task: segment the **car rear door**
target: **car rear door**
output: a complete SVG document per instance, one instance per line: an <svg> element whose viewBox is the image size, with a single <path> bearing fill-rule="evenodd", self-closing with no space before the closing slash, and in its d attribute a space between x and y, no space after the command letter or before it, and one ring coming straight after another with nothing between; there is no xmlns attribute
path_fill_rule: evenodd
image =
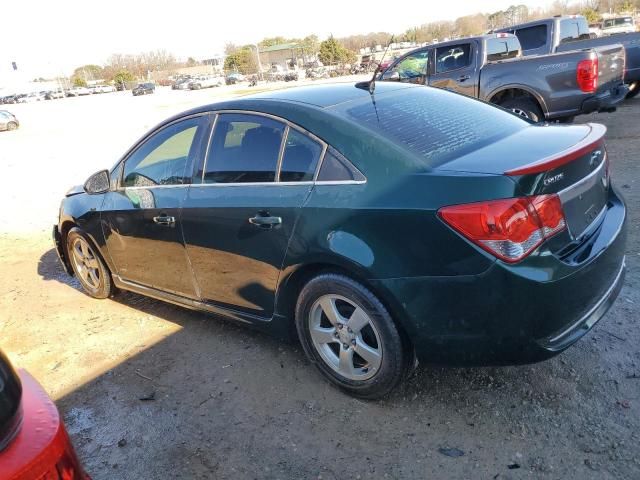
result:
<svg viewBox="0 0 640 480"><path fill-rule="evenodd" d="M256 113L221 113L217 116L206 159L196 170L184 204L182 220L186 248L198 287L201 300L210 304L270 319L274 311L275 291L284 257L303 204L312 189L316 168L325 148L321 141L283 121Z"/></svg>
<svg viewBox="0 0 640 480"><path fill-rule="evenodd" d="M478 64L477 57L478 48L475 42L463 42L439 47L435 49L435 58L432 75L429 78L429 85L436 87L451 90L472 97L477 97L477 91Z"/></svg>
<svg viewBox="0 0 640 480"><path fill-rule="evenodd" d="M186 196L193 169L193 164L201 159L207 142L211 116L206 113L181 119L161 128L150 135L136 147L120 165L112 177L116 184L105 196L101 218L106 245L117 274L122 280L192 298L197 298L191 270L185 252L180 223L181 208Z"/></svg>

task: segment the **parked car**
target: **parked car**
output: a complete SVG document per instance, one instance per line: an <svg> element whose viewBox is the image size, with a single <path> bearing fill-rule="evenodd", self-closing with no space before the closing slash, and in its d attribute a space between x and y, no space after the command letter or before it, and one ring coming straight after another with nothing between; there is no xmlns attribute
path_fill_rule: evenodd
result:
<svg viewBox="0 0 640 480"><path fill-rule="evenodd" d="M5 104L13 104L17 103L17 95L13 94L14 95L9 95L2 98L2 103Z"/></svg>
<svg viewBox="0 0 640 480"><path fill-rule="evenodd" d="M299 75L297 71L288 71L284 74L283 78L285 82L294 81L298 81L299 79Z"/></svg>
<svg viewBox="0 0 640 480"><path fill-rule="evenodd" d="M601 29L601 35L608 35L624 33L632 33L636 32L636 27L634 19L632 16L622 16L620 17L610 18L602 20Z"/></svg>
<svg viewBox="0 0 640 480"><path fill-rule="evenodd" d="M39 92L33 92L28 94L24 97L20 103L31 103L45 100L45 95Z"/></svg>
<svg viewBox="0 0 640 480"><path fill-rule="evenodd" d="M100 86L101 93L112 93L116 91L116 88L112 85L100 85L99 88Z"/></svg>
<svg viewBox="0 0 640 480"><path fill-rule="evenodd" d="M91 92L88 88L84 87L76 86L67 90L66 95L67 97L71 97L86 96L91 94Z"/></svg>
<svg viewBox="0 0 640 480"><path fill-rule="evenodd" d="M64 98L65 96L65 92L61 89L57 89L55 90L47 91L44 97L46 100L50 100Z"/></svg>
<svg viewBox="0 0 640 480"><path fill-rule="evenodd" d="M623 82L624 51L621 45L522 58L520 42L514 34L500 33L455 40L416 49L401 57L380 75L382 80L418 83L451 90L497 104L533 121L556 120L570 120L576 115L590 113L594 111L611 111L625 99L628 89Z"/></svg>
<svg viewBox="0 0 640 480"><path fill-rule="evenodd" d="M183 77L185 78L180 78L175 80L172 85L172 89L175 90L187 90L189 89L189 85L192 80L192 78L188 77Z"/></svg>
<svg viewBox="0 0 640 480"><path fill-rule="evenodd" d="M517 25L498 31L513 33L519 38L525 56L541 55L606 46L614 44L622 44L625 50L625 71L624 80L629 86L628 97L633 97L640 92L640 33L634 33L611 35L598 38L591 38L587 21L584 17L577 15L570 16L559 16Z"/></svg>
<svg viewBox="0 0 640 480"><path fill-rule="evenodd" d="M423 362L463 365L512 364L543 360L560 353L589 331L611 306L621 289L625 267L626 206L611 184L602 125L537 125L486 103L440 89L379 81L372 97L367 89L350 84L316 85L269 92L196 108L166 120L140 139L111 169L96 173L62 200L59 219L53 230L56 249L68 273L75 275L89 296L105 299L122 289L223 316L282 336L296 332L308 357L331 382L353 395L374 399L391 391L415 363L414 354Z"/></svg>
<svg viewBox="0 0 640 480"><path fill-rule="evenodd" d="M228 85L232 85L241 82L245 81L245 76L239 73L231 73L227 75L225 79L225 83Z"/></svg>
<svg viewBox="0 0 640 480"><path fill-rule="evenodd" d="M3 480L49 479L54 480L91 480L84 471L78 459L58 410L45 391L31 375L23 370L15 371L7 357L0 350L0 470Z"/></svg>
<svg viewBox="0 0 640 480"><path fill-rule="evenodd" d="M6 110L0 110L0 130L5 131L9 131L16 130L20 124L18 120L15 115Z"/></svg>
<svg viewBox="0 0 640 480"><path fill-rule="evenodd" d="M189 89L194 90L198 90L204 88L218 87L223 85L225 83L221 77L207 76L200 76L191 80L189 84Z"/></svg>
<svg viewBox="0 0 640 480"><path fill-rule="evenodd" d="M145 82L147 83L142 83L138 84L135 88L132 89L132 93L134 97L135 96L151 94L155 93L155 84L150 82Z"/></svg>

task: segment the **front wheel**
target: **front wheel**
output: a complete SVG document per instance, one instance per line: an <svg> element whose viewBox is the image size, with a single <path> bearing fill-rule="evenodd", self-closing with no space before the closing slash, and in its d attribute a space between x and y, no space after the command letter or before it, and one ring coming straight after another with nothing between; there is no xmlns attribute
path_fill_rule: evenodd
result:
<svg viewBox="0 0 640 480"><path fill-rule="evenodd" d="M99 299L109 298L114 292L114 288L109 270L86 235L79 228L73 228L68 232L66 244L67 248L67 255L76 276L84 290L89 296Z"/></svg>
<svg viewBox="0 0 640 480"><path fill-rule="evenodd" d="M7 130L12 131L17 129L17 123L12 121L7 123Z"/></svg>
<svg viewBox="0 0 640 480"><path fill-rule="evenodd" d="M300 341L307 356L330 382L352 395L367 399L376 399L385 396L400 383L408 369L410 356L398 330L385 307L367 288L346 276L334 274L323 274L314 278L305 285L299 296L296 308L296 327Z"/></svg>

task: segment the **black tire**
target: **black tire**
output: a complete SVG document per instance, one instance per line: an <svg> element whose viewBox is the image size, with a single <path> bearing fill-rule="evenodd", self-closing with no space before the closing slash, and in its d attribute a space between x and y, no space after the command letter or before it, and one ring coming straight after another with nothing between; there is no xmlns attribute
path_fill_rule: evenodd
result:
<svg viewBox="0 0 640 480"><path fill-rule="evenodd" d="M17 123L12 121L7 123L7 130L10 131L16 130L18 127Z"/></svg>
<svg viewBox="0 0 640 480"><path fill-rule="evenodd" d="M545 117L539 105L532 98L521 96L523 97L508 98L499 104L504 108L510 110L516 114L535 123L544 121Z"/></svg>
<svg viewBox="0 0 640 480"><path fill-rule="evenodd" d="M399 331L387 310L373 293L359 283L343 275L329 273L316 276L304 286L298 297L295 314L295 319L298 336L307 357L329 381L344 391L356 397L367 399L378 399L390 393L404 379L414 360L411 349L407 347ZM369 378L358 380L349 379L339 373L323 358L311 337L312 308L317 308L318 301L327 295L333 295L343 297L363 310L368 317L370 323L375 329L377 347L380 351L381 359L375 373ZM367 325L357 334L362 336L366 328L373 328ZM336 340L338 352L342 347L340 343L343 340ZM345 351L351 348L344 342ZM336 338L339 332L334 328ZM354 350L357 340L353 340ZM353 359L362 358L356 355ZM366 367L363 371L368 375Z"/></svg>
<svg viewBox="0 0 640 480"><path fill-rule="evenodd" d="M629 99L636 97L640 91L640 82L636 81L637 82L633 82L630 86L631 90L627 93L626 98Z"/></svg>
<svg viewBox="0 0 640 480"><path fill-rule="evenodd" d="M84 232L78 228L73 228L67 233L66 242L66 251L68 260L72 267L76 277L87 294L92 297L98 299L104 299L112 296L115 292L110 272L103 260L94 244ZM73 249L83 243L86 245L92 257L95 261L95 268L91 268L97 272L97 282L91 278L88 279L82 272L82 268L87 268L88 265L80 266L80 262L74 255Z"/></svg>

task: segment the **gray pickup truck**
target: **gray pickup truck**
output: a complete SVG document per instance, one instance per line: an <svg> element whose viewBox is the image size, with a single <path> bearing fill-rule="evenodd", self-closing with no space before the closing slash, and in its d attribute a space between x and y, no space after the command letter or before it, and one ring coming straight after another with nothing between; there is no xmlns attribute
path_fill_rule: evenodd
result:
<svg viewBox="0 0 640 480"><path fill-rule="evenodd" d="M595 111L613 111L618 103L624 100L628 89L623 83L624 51L622 45L611 45L580 51L573 51L527 58L522 56L521 47L517 37L507 33L497 33L434 44L414 50L396 60L379 76L379 80L417 83L451 90L492 103L497 104L533 121L553 120L570 121L574 116Z"/></svg>
<svg viewBox="0 0 640 480"><path fill-rule="evenodd" d="M624 33L595 38L591 38L587 21L583 16L577 15L559 16L512 26L497 31L515 34L519 39L525 56L540 55L605 46L615 44L621 44L625 50L625 81L629 86L628 97L632 97L640 93L640 33Z"/></svg>

